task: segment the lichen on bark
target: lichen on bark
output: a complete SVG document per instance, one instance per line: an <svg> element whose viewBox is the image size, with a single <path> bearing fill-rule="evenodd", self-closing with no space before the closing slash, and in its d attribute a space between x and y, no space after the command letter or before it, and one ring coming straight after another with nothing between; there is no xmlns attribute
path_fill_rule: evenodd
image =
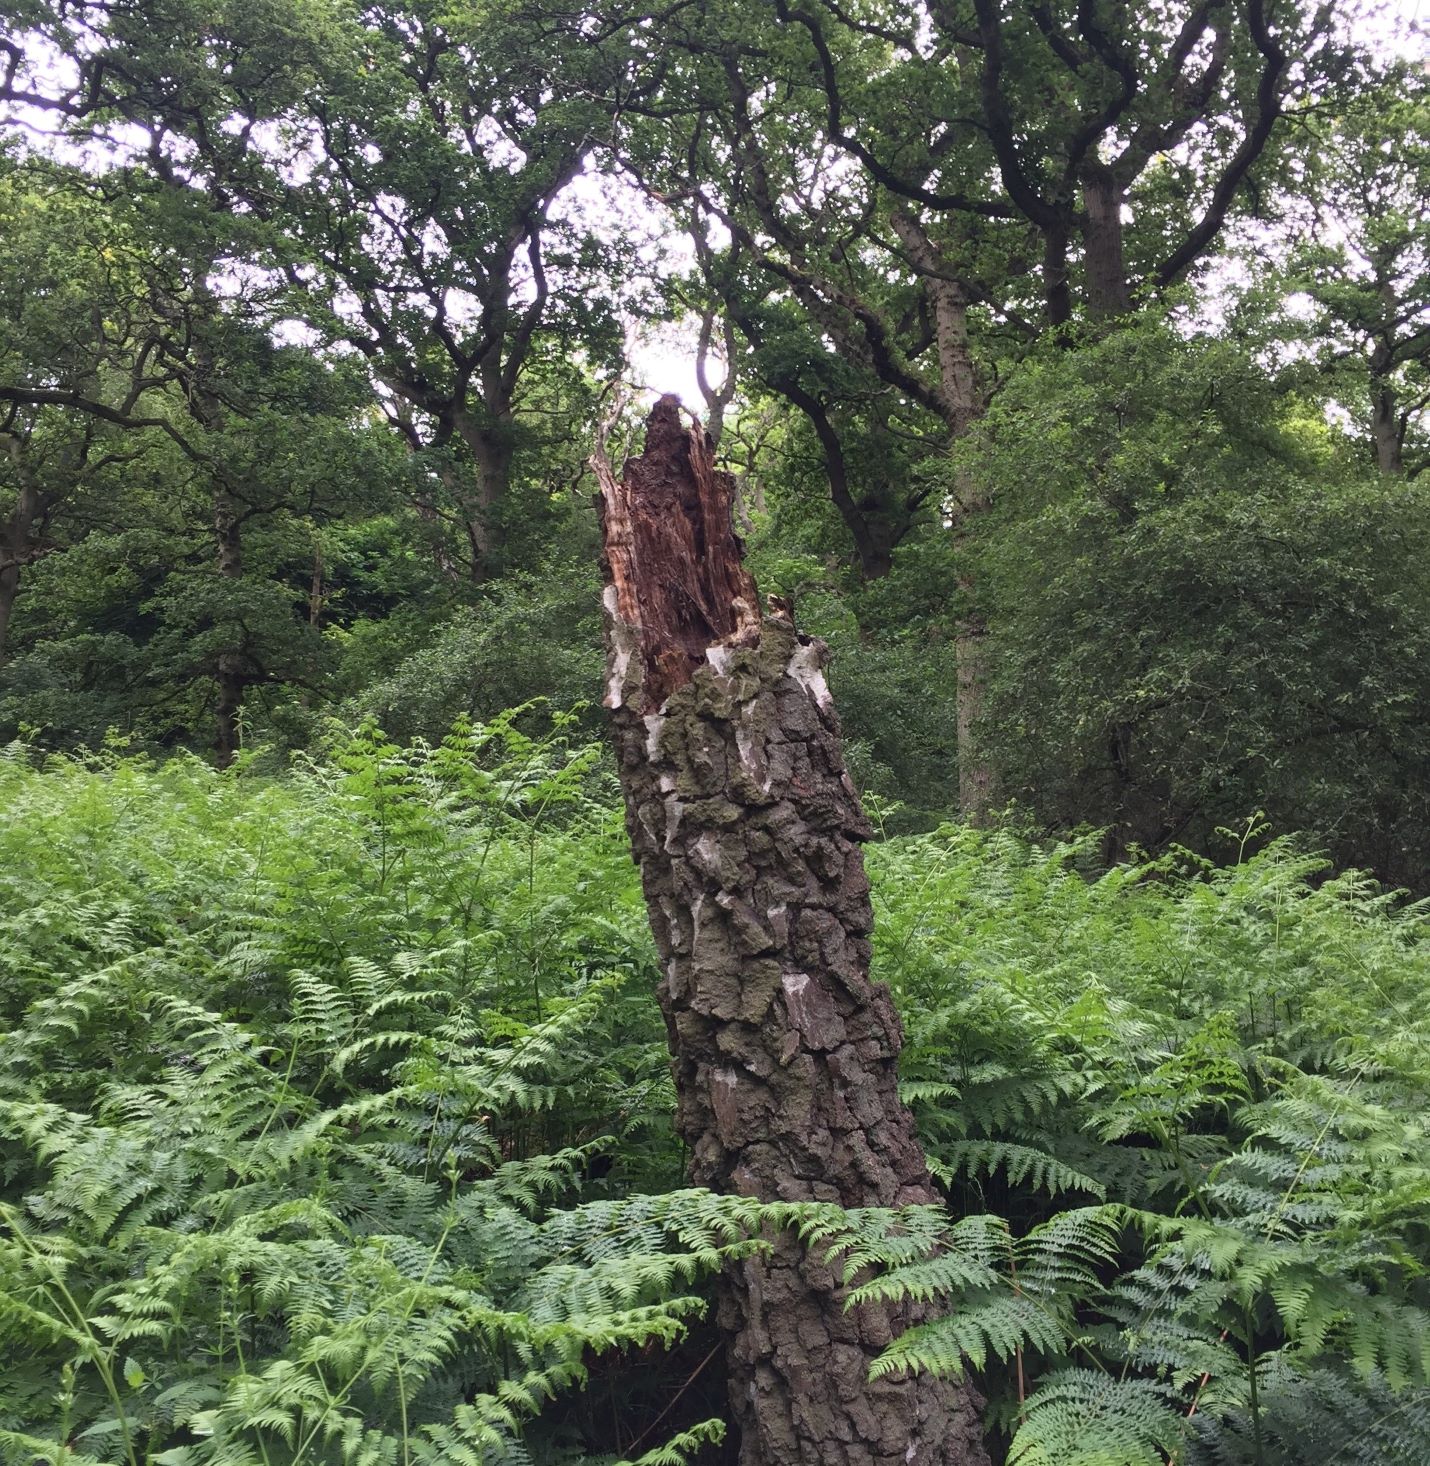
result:
<svg viewBox="0 0 1430 1466"><path fill-rule="evenodd" d="M677 399L666 397L651 412L644 455L627 462L620 479L598 458L606 578L607 688L630 836L663 969L660 988L678 1096L677 1126L689 1149L693 1183L764 1200L829 1201L848 1207L925 1203L937 1200L909 1113L898 1098L896 1066L903 1033L886 987L869 979L872 912L860 845L871 832L841 758L838 721L824 676L825 647L797 632L786 607L774 600L763 616L729 516L734 481L716 468L705 432L682 427ZM869 1379L869 1366L893 1337L924 1315L918 1305L846 1304L840 1278L791 1234L782 1232L767 1251L732 1265L720 1282L718 1319L726 1335L730 1401L743 1466L944 1466L985 1462L976 1393L958 1382L921 1377Z"/></svg>

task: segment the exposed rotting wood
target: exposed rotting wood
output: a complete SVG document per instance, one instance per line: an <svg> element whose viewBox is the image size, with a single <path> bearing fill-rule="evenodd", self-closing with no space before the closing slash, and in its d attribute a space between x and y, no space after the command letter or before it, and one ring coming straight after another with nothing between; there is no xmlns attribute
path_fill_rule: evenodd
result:
<svg viewBox="0 0 1430 1466"><path fill-rule="evenodd" d="M758 641L759 615L754 581L744 566L732 521L733 477L716 469L702 432L682 426L678 398L662 397L647 419L645 454L629 461L619 482L598 459L607 585L617 597L613 612L627 627L639 629L641 698L644 709L656 708L673 691L686 683L710 647Z"/></svg>
<svg viewBox="0 0 1430 1466"><path fill-rule="evenodd" d="M612 712L629 831L664 972L660 988L678 1094L678 1122L695 1184L769 1200L827 1200L851 1207L936 1201L910 1115L897 1095L896 1062L903 1034L886 987L869 981L871 909L860 844L871 833L842 762L837 717L823 676L824 644L800 634L776 600L763 618L729 518L734 481L716 468L705 432L682 427L677 400L667 397L651 413L644 455L628 462L619 481L599 458L609 660L606 703ZM718 1321L726 1334L731 1406L743 1466L986 1466L976 1393L949 1380L868 1377L870 1363L897 1333L924 1316L919 1306L846 1308L838 1277L785 1233L768 1254L741 1261L722 1279Z"/></svg>

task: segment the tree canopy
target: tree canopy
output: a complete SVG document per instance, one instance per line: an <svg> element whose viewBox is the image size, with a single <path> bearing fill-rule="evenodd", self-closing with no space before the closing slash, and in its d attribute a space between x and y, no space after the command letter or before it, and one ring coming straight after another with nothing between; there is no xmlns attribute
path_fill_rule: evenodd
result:
<svg viewBox="0 0 1430 1466"><path fill-rule="evenodd" d="M1424 906L1430 876L1430 91L1421 26L1376 0L659 0L11 0L0 17L0 1149L0 1456L27 1466L411 1466L728 1462L709 1289L723 1269L816 1247L892 1399L986 1400L989 1458L1030 1466L1264 1466L1429 1460ZM744 911L772 861L815 904L849 872L842 967L854 970L913 1209L836 1205L807 1175L724 1198L685 1187L686 1155L732 1127L673 1091L649 988L658 970L611 810L644 757L648 806L675 801L637 843L675 907L663 981L729 916L757 978L782 985L806 935ZM826 643L856 811L831 722L802 742L690 698L684 765L641 708L600 748L602 536L594 499L637 454L645 388L682 391L709 434L690 438L667 401L659 429L718 490L718 530L646 508L649 537L688 528L684 572L650 588L676 626L733 524L785 641L797 625ZM709 790L679 847L682 784L769 750L820 771L789 786L842 828L808 863L785 822L743 832L742 882L719 869L731 807ZM669 1002L671 1043L701 1027L705 1070L723 1082L733 1019ZM820 655L786 649L781 675L813 694ZM873 835L874 985L859 842ZM784 1036L769 1031L748 1065L784 1074ZM710 866L723 914L702 928L697 887ZM834 1094L853 1060L815 1045Z"/></svg>
<svg viewBox="0 0 1430 1466"><path fill-rule="evenodd" d="M1248 0L1163 6L789 3L632 8L617 4L190 6L146 3L13 8L2 33L7 273L0 402L7 412L0 718L61 747L95 740L106 726L159 745L302 747L325 711L378 709L413 732L536 695L573 707L592 691L590 442L625 435L631 353L654 322L686 330L713 431L740 472L739 517L759 567L834 639L859 777L917 824L954 808L981 821L1012 804L1038 827L1110 826L1111 849L1193 841L1258 809L1399 881L1424 879L1406 841L1424 797L1417 557L1427 392L1424 70L1372 43L1378 14Z"/></svg>

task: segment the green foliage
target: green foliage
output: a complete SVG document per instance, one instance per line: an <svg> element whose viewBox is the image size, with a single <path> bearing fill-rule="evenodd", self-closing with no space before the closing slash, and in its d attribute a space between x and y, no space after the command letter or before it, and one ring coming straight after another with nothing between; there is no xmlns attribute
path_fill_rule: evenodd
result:
<svg viewBox="0 0 1430 1466"><path fill-rule="evenodd" d="M906 1089L951 1206L847 1213L828 1206L767 1208L684 1189L642 904L593 753L523 732L529 711L402 748L365 724L283 778L117 756L36 759L18 745L0 763L0 997L7 1034L0 1046L0 1423L8 1455L31 1462L602 1462L698 1459L719 1435L718 1399L692 1391L682 1414L661 1415L690 1373L680 1343L705 1307L702 1279L771 1225L792 1225L843 1270L852 1301L911 1297L934 1310L893 1342L874 1370L974 1373L1013 1462L1289 1466L1324 1441L1327 1461L1420 1462L1430 1446L1430 1336L1425 915L1280 843L1224 869L1178 855L1090 878L1086 843L1039 849L1005 835L952 830L872 846L879 970L907 1023ZM635 1382L654 1366L674 1379L660 1406L640 1401ZM597 1367L611 1410L587 1409L580 1388Z"/></svg>
<svg viewBox="0 0 1430 1466"><path fill-rule="evenodd" d="M1307 321L1276 320L1275 334L1295 340L1300 335L1365 444L1364 458L1384 472L1417 474L1425 471L1430 374L1430 219L1425 202L1430 185L1430 93L1423 67L1408 63L1391 66L1319 129L1305 184L1315 223L1297 231L1287 264L1289 278L1265 280L1249 294L1253 313L1278 293L1312 309Z"/></svg>
<svg viewBox="0 0 1430 1466"><path fill-rule="evenodd" d="M590 752L527 737L510 720L459 728L439 746L398 749L368 724L283 783L215 774L198 763L50 759L41 773L18 748L0 763L6 809L0 923L6 1039L0 1049L0 1358L0 1424L6 1460L197 1463L581 1460L535 1419L605 1351L668 1349L705 1305L694 1285L753 1230L750 1205L674 1190L642 1198L631 1187L678 1183L680 1164L668 1133L669 1081L631 875L607 808L590 798ZM680 1461L710 1430L692 1425L647 1461Z"/></svg>
<svg viewBox="0 0 1430 1466"><path fill-rule="evenodd" d="M1403 907L1358 875L1319 882L1322 865L1283 841L1222 870L1180 854L1087 879L1087 843L1036 850L1009 837L952 830L874 848L880 960L907 1022L906 1089L956 1209L998 1212L951 1224L938 1213L854 1215L824 1230L858 1271L875 1270L863 1293L944 1299L952 1311L897 1339L880 1367L959 1372L971 1363L1012 1433L1010 1461L1100 1463L1297 1460L1328 1395L1345 1397L1344 1428L1325 1434L1355 1460L1369 1429L1385 1460L1423 1459L1430 1385L1430 1170L1425 1123L1430 1043L1422 999L1430 972L1423 907Z"/></svg>
<svg viewBox="0 0 1430 1466"><path fill-rule="evenodd" d="M963 460L993 496L993 506L978 533L978 600L989 621L989 688L982 730L1009 797L1025 806L1042 829L1111 824L1122 846L1214 848L1215 830L1262 809L1276 830L1307 830L1346 864L1365 864L1396 883L1424 886L1418 831L1430 806L1426 648L1430 643L1430 605L1418 567L1427 555L1424 482L1374 475L1349 462L1312 406L1278 395L1261 367L1229 341L1191 338L1151 322L1072 352L1049 352L1008 385Z"/></svg>
<svg viewBox="0 0 1430 1466"><path fill-rule="evenodd" d="M1430 817L1425 76L1414 66L1370 64L1319 5L1158 7L845 4L623 8L275 0L145 6L17 0L0 25L0 739L24 737L0 762L0 1457L25 1463L319 1463L682 1462L718 1446L723 1427L681 1356L704 1305L702 1279L780 1224L842 1260L852 1297L930 1304L874 1369L977 1374L1009 1462L1203 1466L1430 1459L1425 913L1263 835L1302 828L1337 861L1424 890ZM950 1206L895 1213L759 1206L683 1190L653 957L601 760L573 746L598 682L595 519L579 493L631 320L696 310L736 375L723 426L759 578L831 644L852 769L891 832L930 829L957 805L959 730L972 730L1006 800L1040 832L1110 827L1100 848L946 831L877 848L880 961L907 1021L906 1086ZM1243 212L1296 236L1227 314L1195 274ZM691 276L658 286L642 233L653 219L691 235ZM620 176L673 214L601 218L592 193ZM672 1386L658 1405L630 1384L634 1356ZM125 754L207 748L232 770ZM580 1397L590 1379L609 1384L609 1423ZM1238 863L1211 865L1231 824Z"/></svg>
<svg viewBox="0 0 1430 1466"><path fill-rule="evenodd" d="M404 628L399 624L368 622L344 638L344 662L368 664L352 669L358 688L349 703L400 737L436 736L458 716L492 717L506 708L538 699L566 712L582 712L586 723L593 726L601 692L602 653L599 620L599 589L593 557L586 565L554 565L545 576L509 574L492 586L475 607L463 608L436 627ZM371 671L376 655L396 664L376 676ZM419 640L400 636L403 630L421 629Z"/></svg>
<svg viewBox="0 0 1430 1466"><path fill-rule="evenodd" d="M861 584L829 554L817 554L828 515L809 514L808 506L790 502L797 488L775 475L769 486L771 514L752 536L750 561L762 590L792 599L801 628L825 640L830 649L829 681L840 713L846 762L860 790L880 803L886 830L929 829L941 821L957 804L956 695L952 593L954 571L947 535L926 524L906 539L888 576Z"/></svg>

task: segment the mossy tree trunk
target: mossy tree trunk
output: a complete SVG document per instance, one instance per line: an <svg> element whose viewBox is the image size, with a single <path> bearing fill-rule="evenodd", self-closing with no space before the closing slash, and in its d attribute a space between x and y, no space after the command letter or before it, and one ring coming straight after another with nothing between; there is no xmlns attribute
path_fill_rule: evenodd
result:
<svg viewBox="0 0 1430 1466"><path fill-rule="evenodd" d="M896 1063L903 1036L887 990L869 980L871 909L860 844L870 831L842 762L837 717L823 676L824 644L800 635L778 600L763 617L731 523L732 478L715 469L707 435L682 427L677 399L665 397L650 414L644 455L627 462L620 480L600 461L609 661L607 685L630 833L664 974L660 987L678 1093L678 1127L689 1148L693 1183L766 1200L824 1200L850 1207L933 1202L936 1198L910 1116L896 1093ZM727 1337L730 1404L743 1466L986 1466L977 1396L965 1386L925 1377L869 1380L869 1365L894 1336L922 1316L917 1308L866 1305L846 1311L839 1277L787 1234L768 1253L733 1265L722 1281L718 1320Z"/></svg>

